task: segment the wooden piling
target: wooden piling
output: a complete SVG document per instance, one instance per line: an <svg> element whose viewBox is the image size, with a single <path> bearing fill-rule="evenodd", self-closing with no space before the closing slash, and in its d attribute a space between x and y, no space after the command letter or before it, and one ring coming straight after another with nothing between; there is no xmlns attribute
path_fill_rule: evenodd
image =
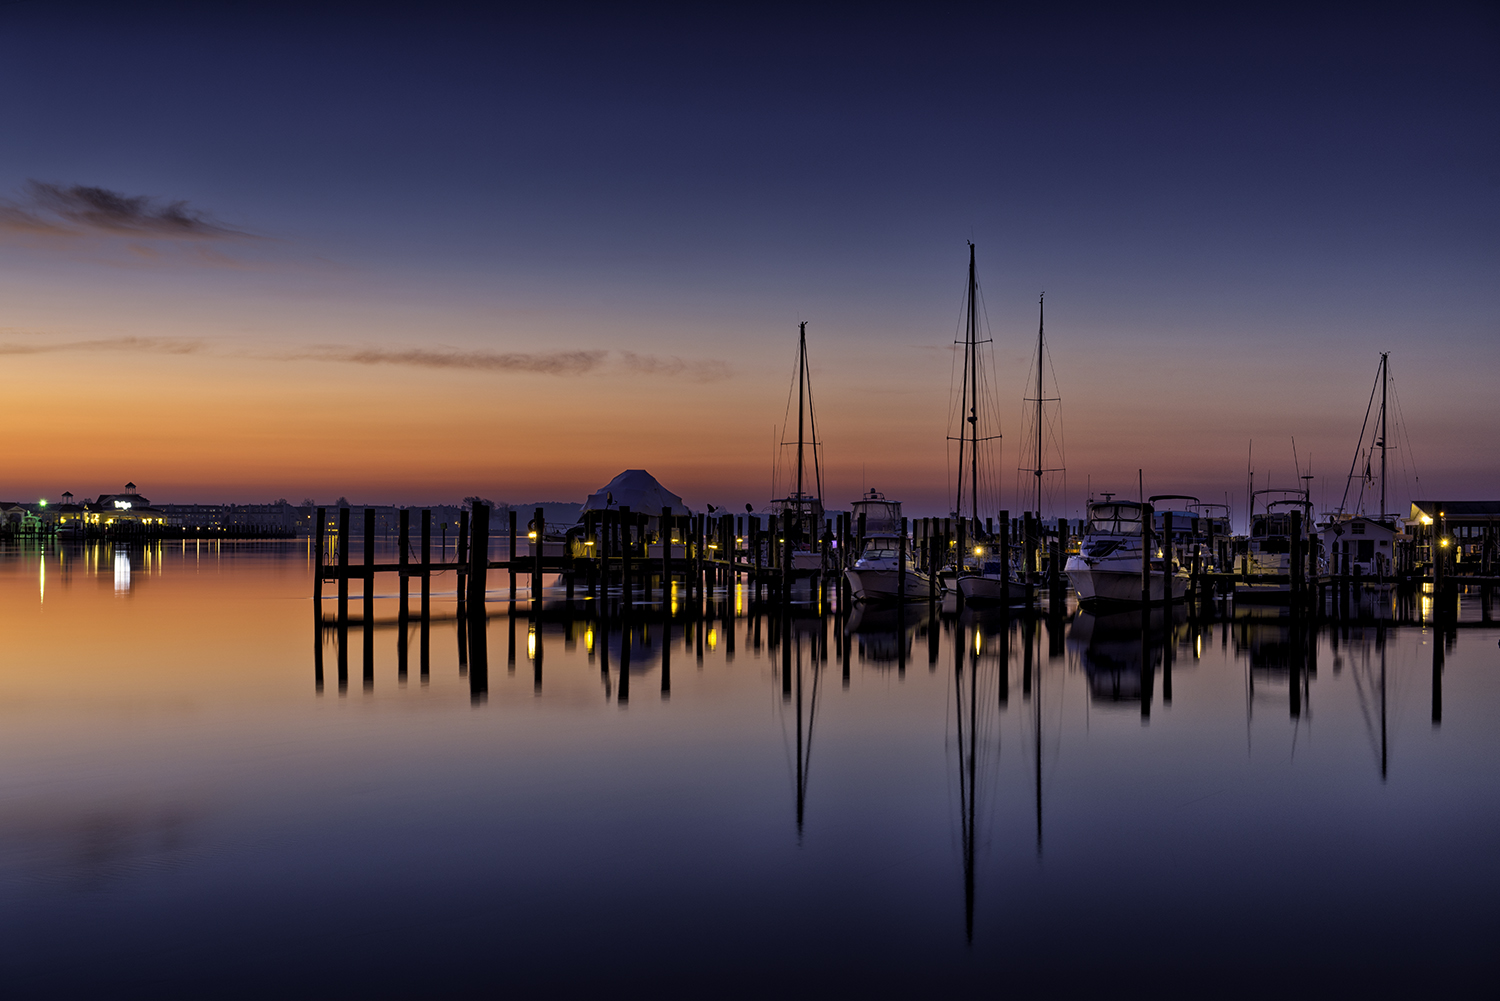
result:
<svg viewBox="0 0 1500 1001"><path fill-rule="evenodd" d="M531 593L532 597L532 606L534 610L540 611L543 594L543 565L545 538L545 525L544 508L537 507L534 515L536 531L533 578Z"/></svg>
<svg viewBox="0 0 1500 1001"><path fill-rule="evenodd" d="M511 508L508 512L508 536L507 563L509 586L509 601L513 607L516 600L517 588L516 550L517 546L517 512Z"/></svg>
<svg viewBox="0 0 1500 1001"><path fill-rule="evenodd" d="M403 507L398 514L398 539L400 550L398 558L399 612L403 621L409 614L408 594L409 558L410 543L409 532L409 510Z"/></svg>
<svg viewBox="0 0 1500 1001"><path fill-rule="evenodd" d="M907 518L903 517L900 522L900 535L898 543L898 586L897 590L898 600L904 606L906 598L906 583L907 573L906 569L907 543ZM902 635L899 645L904 651L905 641Z"/></svg>
<svg viewBox="0 0 1500 1001"><path fill-rule="evenodd" d="M347 628L348 620L349 579L348 573L349 563L350 513L349 507L341 507L339 511L338 546L338 620L341 628Z"/></svg>
<svg viewBox="0 0 1500 1001"><path fill-rule="evenodd" d="M490 509L488 505L476 501L473 505L471 529L469 599L469 611L476 623L476 629L481 629L486 613L485 605L487 588L487 573L489 561L489 521ZM471 648L474 643L471 636Z"/></svg>
<svg viewBox="0 0 1500 1001"><path fill-rule="evenodd" d="M1141 600L1143 607L1150 605L1150 577L1151 543L1153 531L1152 519L1153 513L1151 505L1142 503L1140 508L1142 541L1141 578ZM1142 712L1149 715L1149 707L1145 707Z"/></svg>
<svg viewBox="0 0 1500 1001"><path fill-rule="evenodd" d="M1010 586L1011 578L1010 571L1011 557L1010 552L1011 524L1008 510L1001 510L1000 515L1000 560L1003 583L1002 588L1002 606L1009 612L1011 597ZM1008 644L1009 638L1007 633L1006 643Z"/></svg>
<svg viewBox="0 0 1500 1001"><path fill-rule="evenodd" d="M458 537L456 544L456 562L459 567L456 574L456 592L459 604L460 619L467 604L467 588L469 557L470 511L464 508L460 513Z"/></svg>
<svg viewBox="0 0 1500 1001"><path fill-rule="evenodd" d="M362 614L367 631L373 625L374 575L373 569L375 552L375 509L367 507L363 510L364 518L364 533Z"/></svg>
<svg viewBox="0 0 1500 1001"><path fill-rule="evenodd" d="M315 621L321 622L321 601L323 588L325 537L325 508L318 508L314 537L315 557L314 588L313 593L314 603Z"/></svg>
<svg viewBox="0 0 1500 1001"><path fill-rule="evenodd" d="M1163 544L1163 602L1165 610L1164 619L1169 630L1171 621L1173 598L1173 583L1172 564L1174 552L1173 514L1170 510L1164 513Z"/></svg>

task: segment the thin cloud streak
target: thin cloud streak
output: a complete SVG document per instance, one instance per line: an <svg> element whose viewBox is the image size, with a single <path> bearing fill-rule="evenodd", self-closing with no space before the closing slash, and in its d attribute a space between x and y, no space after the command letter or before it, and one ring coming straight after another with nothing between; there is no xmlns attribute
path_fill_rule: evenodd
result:
<svg viewBox="0 0 1500 1001"><path fill-rule="evenodd" d="M651 375L682 376L699 383L724 380L731 377L732 370L729 364L721 360L705 359L684 359L676 356L660 357L653 355L622 351L621 355L626 368L637 373Z"/></svg>
<svg viewBox="0 0 1500 1001"><path fill-rule="evenodd" d="M275 353L216 352L206 342L190 339L139 337L122 337L50 342L0 342L0 356L19 356L67 353L122 352L171 355L208 354L232 355L282 362L313 362L561 376L575 376L597 371L607 364L611 352L604 350L575 350L533 353L473 350L419 349L397 350L322 344L309 350ZM706 359L692 360L621 351L621 364L636 374L687 378L699 383L726 379L732 374L728 362Z"/></svg>
<svg viewBox="0 0 1500 1001"><path fill-rule="evenodd" d="M203 346L201 342L193 340L162 338L123 337L115 338L44 343L0 343L0 356L18 356L70 352L128 352L175 355L199 354Z"/></svg>
<svg viewBox="0 0 1500 1001"><path fill-rule="evenodd" d="M133 196L99 187L83 185L67 186L33 180L28 182L25 197L18 201L0 200L0 230L19 234L69 238L91 235L105 235L194 240L215 240L229 238L248 238L249 234L214 221L205 214L190 208L185 200L164 201L147 196Z"/></svg>
<svg viewBox="0 0 1500 1001"><path fill-rule="evenodd" d="M370 366L389 365L436 369L453 369L559 375L579 375L595 370L604 362L609 352L601 350L579 350L537 353L435 350L428 349L392 350L351 348L328 346L306 352L276 356L286 360L306 360L350 363Z"/></svg>

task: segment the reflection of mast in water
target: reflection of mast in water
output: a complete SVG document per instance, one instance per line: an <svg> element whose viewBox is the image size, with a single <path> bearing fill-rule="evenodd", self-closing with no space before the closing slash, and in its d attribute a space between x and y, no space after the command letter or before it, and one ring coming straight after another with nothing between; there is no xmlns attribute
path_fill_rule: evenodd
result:
<svg viewBox="0 0 1500 1001"><path fill-rule="evenodd" d="M969 724L965 730L964 682L964 629L960 626L955 629L954 685L959 757L961 845L965 900L965 927L967 940L972 942L975 889L975 858L977 778L977 707L980 630L976 623L974 630L973 654L969 674L967 715Z"/></svg>
<svg viewBox="0 0 1500 1001"><path fill-rule="evenodd" d="M804 702L802 637L789 631L783 637L782 642L795 645L795 713L796 735L795 745L796 761L795 769L796 787L796 820L799 836L803 830L813 731L821 676L818 656L812 657L812 677L810 694L807 702L806 727L804 733Z"/></svg>

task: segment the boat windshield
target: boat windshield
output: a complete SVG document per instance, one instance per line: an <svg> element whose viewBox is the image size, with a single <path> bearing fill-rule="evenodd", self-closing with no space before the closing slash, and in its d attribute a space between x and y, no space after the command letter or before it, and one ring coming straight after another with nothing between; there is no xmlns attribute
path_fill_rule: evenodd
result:
<svg viewBox="0 0 1500 1001"><path fill-rule="evenodd" d="M1253 538L1263 538L1269 536L1288 536L1290 532L1290 515L1277 513L1268 515L1257 515L1252 520L1252 530L1251 534Z"/></svg>
<svg viewBox="0 0 1500 1001"><path fill-rule="evenodd" d="M1139 535L1141 531L1141 512L1139 506L1134 504L1095 504L1090 507L1089 535L1115 535L1120 536Z"/></svg>
<svg viewBox="0 0 1500 1001"><path fill-rule="evenodd" d="M895 560L899 558L899 551L895 547L894 540L880 540L876 542L872 542L867 545L861 556L862 559L871 560Z"/></svg>

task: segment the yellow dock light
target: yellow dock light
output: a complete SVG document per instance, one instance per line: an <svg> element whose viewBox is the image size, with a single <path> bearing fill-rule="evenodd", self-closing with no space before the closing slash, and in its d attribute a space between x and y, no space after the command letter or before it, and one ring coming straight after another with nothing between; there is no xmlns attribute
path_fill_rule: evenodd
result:
<svg viewBox="0 0 1500 1001"><path fill-rule="evenodd" d="M1444 548L1449 546L1450 542L1449 538L1443 537L1440 541L1440 546Z"/></svg>
<svg viewBox="0 0 1500 1001"><path fill-rule="evenodd" d="M537 532L532 531L528 533L528 539L533 540L537 539Z"/></svg>
<svg viewBox="0 0 1500 1001"><path fill-rule="evenodd" d="M974 652L975 656L979 656L982 648L982 634L976 629L974 637Z"/></svg>
<svg viewBox="0 0 1500 1001"><path fill-rule="evenodd" d="M980 546L975 546L973 551L974 555L979 556L983 555L983 548Z"/></svg>

